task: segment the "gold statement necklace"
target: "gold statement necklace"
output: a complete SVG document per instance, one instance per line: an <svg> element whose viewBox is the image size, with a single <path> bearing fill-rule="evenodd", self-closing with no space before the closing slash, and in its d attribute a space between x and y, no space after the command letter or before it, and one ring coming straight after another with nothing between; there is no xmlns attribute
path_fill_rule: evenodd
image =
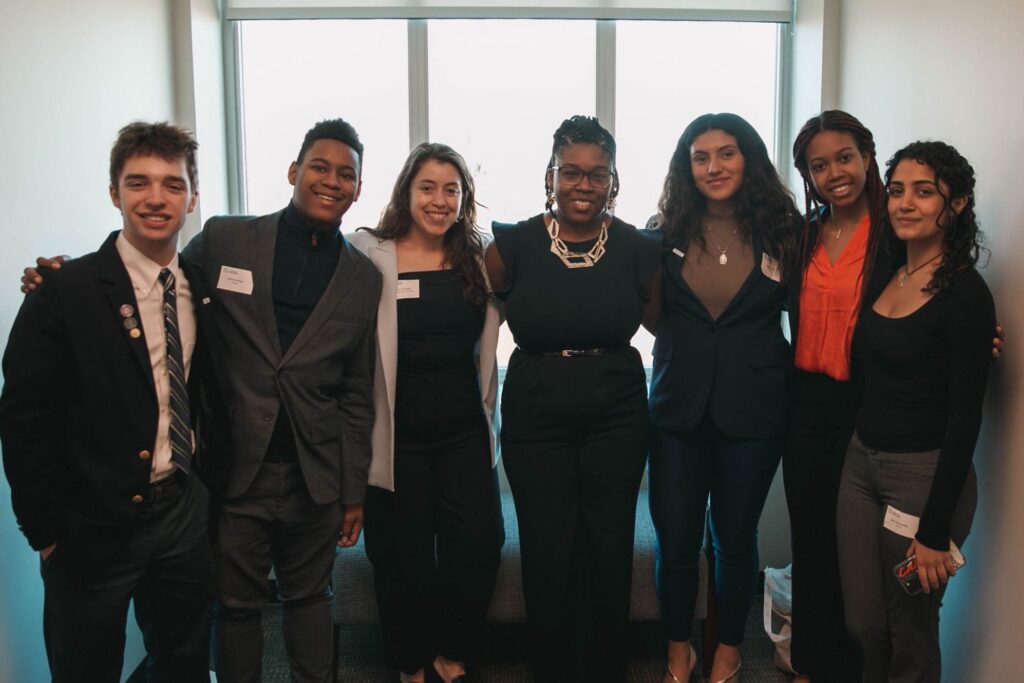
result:
<svg viewBox="0 0 1024 683"><path fill-rule="evenodd" d="M586 252L571 252L559 235L560 226L557 220L553 217L547 228L551 241L550 251L561 260L564 265L569 269L592 267L603 257L608 236L608 218L602 220L601 230L594 245Z"/></svg>

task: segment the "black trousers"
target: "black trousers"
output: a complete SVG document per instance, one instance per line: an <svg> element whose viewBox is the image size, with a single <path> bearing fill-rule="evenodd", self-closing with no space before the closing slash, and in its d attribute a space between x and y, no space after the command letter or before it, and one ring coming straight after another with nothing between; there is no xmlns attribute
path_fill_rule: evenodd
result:
<svg viewBox="0 0 1024 683"><path fill-rule="evenodd" d="M384 639L395 667L411 675L440 655L453 660L473 663L479 656L485 629L485 619L494 586L504 534L496 474L492 467L487 425L481 419L480 426L431 444L397 441L395 453L395 492L368 486L365 508L366 552L374 568L375 585Z"/></svg>
<svg viewBox="0 0 1024 683"><path fill-rule="evenodd" d="M179 483L164 483L160 488L167 492L169 486L180 494L145 505L146 522L134 530L111 530L101 538L98 524L94 529L96 536L76 535L58 543L54 552L40 565L45 588L44 631L53 682L118 683L122 674L128 603L134 600L134 612L146 646L148 680L171 683L209 681L209 616L213 590L212 558L207 533L208 493L196 476Z"/></svg>
<svg viewBox="0 0 1024 683"><path fill-rule="evenodd" d="M510 364L503 397L502 456L516 505L522 551L523 585L530 631L535 681L625 681L628 660L627 641L636 501L646 459L649 429L643 369L636 351L632 350L598 357L561 358L529 355L517 350Z"/></svg>
<svg viewBox="0 0 1024 683"><path fill-rule="evenodd" d="M824 375L796 371L793 417L783 458L784 481L791 526L792 564L792 661L796 672L810 676L815 683L851 683L861 680L861 664L856 644L848 634L845 623L837 545L836 516L840 481L847 448L850 442L858 400L850 383L834 381Z"/></svg>
<svg viewBox="0 0 1024 683"><path fill-rule="evenodd" d="M333 672L333 631L330 579L343 516L341 502L318 505L310 498L298 463L265 462L249 490L241 497L221 502L216 509L214 547L217 576L218 601L214 616L214 656L220 683L258 683L262 677L263 636L260 611L270 598L268 576L273 565L283 606L283 634L293 682L330 682Z"/></svg>

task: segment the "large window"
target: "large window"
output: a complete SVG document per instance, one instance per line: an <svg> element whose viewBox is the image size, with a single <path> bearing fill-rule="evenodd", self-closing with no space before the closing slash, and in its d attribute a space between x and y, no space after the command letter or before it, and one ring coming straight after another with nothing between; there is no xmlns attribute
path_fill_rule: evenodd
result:
<svg viewBox="0 0 1024 683"><path fill-rule="evenodd" d="M366 147L362 196L345 217L344 229L375 224L409 148L424 139L450 144L467 158L476 181L482 227L489 230L490 220L515 221L543 211L543 175L555 127L570 114L597 114L616 136L621 187L617 215L640 227L655 210L670 156L685 125L697 115L713 111L733 111L749 119L773 151L780 124L776 103L779 90L779 24L758 22L547 19L342 20L238 21L239 120L244 212L265 213L284 207L291 193L284 176L305 131L318 119L341 116L355 125ZM642 329L634 341L649 364L651 339ZM511 335L503 328L501 358L512 352Z"/></svg>

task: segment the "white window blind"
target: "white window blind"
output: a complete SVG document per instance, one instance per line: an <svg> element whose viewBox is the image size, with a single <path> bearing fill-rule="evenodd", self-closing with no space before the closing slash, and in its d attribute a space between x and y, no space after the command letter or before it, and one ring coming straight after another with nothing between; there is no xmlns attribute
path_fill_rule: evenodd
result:
<svg viewBox="0 0 1024 683"><path fill-rule="evenodd" d="M518 18L558 19L625 19L790 22L792 13L792 0L563 0L559 2L540 2L536 0L366 0L347 2L336 0L224 0L225 18L229 20L273 19L340 19L423 18L503 19Z"/></svg>

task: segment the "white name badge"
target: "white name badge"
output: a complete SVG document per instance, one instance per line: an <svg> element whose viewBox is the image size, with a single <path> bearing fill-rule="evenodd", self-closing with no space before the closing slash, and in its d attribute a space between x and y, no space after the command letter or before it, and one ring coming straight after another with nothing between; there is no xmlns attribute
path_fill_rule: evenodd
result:
<svg viewBox="0 0 1024 683"><path fill-rule="evenodd" d="M420 281L417 279L400 279L397 283L397 299L418 299L420 296Z"/></svg>
<svg viewBox="0 0 1024 683"><path fill-rule="evenodd" d="M222 266L216 288L224 290L248 295L252 295L253 283L252 272L248 270L226 266Z"/></svg>
<svg viewBox="0 0 1024 683"><path fill-rule="evenodd" d="M883 524L883 527L899 535L909 539L914 539L918 530L920 518L898 510L891 506L887 506Z"/></svg>
<svg viewBox="0 0 1024 683"><path fill-rule="evenodd" d="M780 262L774 259L766 253L762 254L761 270L764 275L775 282L781 282L781 271Z"/></svg>

